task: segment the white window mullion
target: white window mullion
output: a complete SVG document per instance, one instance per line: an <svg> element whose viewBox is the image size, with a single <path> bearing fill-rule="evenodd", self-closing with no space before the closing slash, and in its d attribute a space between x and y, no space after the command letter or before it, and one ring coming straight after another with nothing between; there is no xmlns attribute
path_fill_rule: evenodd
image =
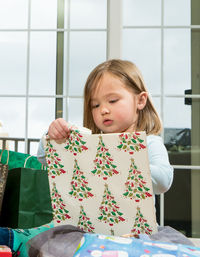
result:
<svg viewBox="0 0 200 257"><path fill-rule="evenodd" d="M161 104L161 120L164 121L164 0L162 0L161 3L161 100L160 98ZM160 197L160 226L164 226L164 194L161 194ZM162 136L164 142L164 131L163 129Z"/></svg>
<svg viewBox="0 0 200 257"><path fill-rule="evenodd" d="M122 54L122 0L108 0L107 11L107 59L120 58L121 58Z"/></svg>
<svg viewBox="0 0 200 257"><path fill-rule="evenodd" d="M67 13L66 11L67 19L67 39L66 43L64 41L64 45L65 44L67 45L63 48L66 50L66 70L63 72L66 72L66 82L64 86L66 87L65 94L66 92L65 104L63 105L65 109L63 113L65 114L63 118L67 121L68 121L69 117L69 83L70 66L70 26L71 28L70 21L70 7L71 3L70 0L66 0L65 5L67 5Z"/></svg>
<svg viewBox="0 0 200 257"><path fill-rule="evenodd" d="M27 55L26 72L26 90L25 111L25 153L28 153L28 115L29 91L29 76L30 58L30 29L31 11L31 0L29 0L28 3L28 24L27 41Z"/></svg>

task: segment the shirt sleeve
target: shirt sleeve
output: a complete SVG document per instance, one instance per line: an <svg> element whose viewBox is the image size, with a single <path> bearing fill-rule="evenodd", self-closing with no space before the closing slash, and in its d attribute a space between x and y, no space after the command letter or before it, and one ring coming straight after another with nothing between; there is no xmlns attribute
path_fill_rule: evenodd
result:
<svg viewBox="0 0 200 257"><path fill-rule="evenodd" d="M42 141L42 140L41 138L38 146L37 155L37 157L38 161L42 163L42 164L46 166L47 165L45 155L44 147Z"/></svg>
<svg viewBox="0 0 200 257"><path fill-rule="evenodd" d="M166 192L170 187L172 183L173 179L173 167L170 165L167 151L160 136L152 135L149 136L147 136L147 144L150 167L150 168L152 179L153 190L154 194L160 194Z"/></svg>

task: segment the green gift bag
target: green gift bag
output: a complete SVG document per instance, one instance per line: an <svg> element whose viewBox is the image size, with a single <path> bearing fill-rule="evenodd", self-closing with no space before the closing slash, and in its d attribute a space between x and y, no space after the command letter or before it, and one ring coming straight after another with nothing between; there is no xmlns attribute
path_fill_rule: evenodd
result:
<svg viewBox="0 0 200 257"><path fill-rule="evenodd" d="M26 168L26 160L23 168L17 168L9 170L7 180L4 196L0 221L0 226L4 226L14 228L21 228L23 229L37 227L50 222L53 218L52 215L52 211L50 195L48 176L47 170L36 169ZM31 156L27 157L30 158Z"/></svg>
<svg viewBox="0 0 200 257"><path fill-rule="evenodd" d="M0 155L2 155L1 162L3 164L8 164L8 170L24 167L24 164L26 160L28 160L26 164L26 168L40 169L42 168L42 164L38 161L36 156L33 156L29 154L22 153L9 150L2 150L0 148ZM9 159L8 159L8 155L9 155ZM7 163L7 158L8 160L8 162ZM3 153L1 152L3 151Z"/></svg>

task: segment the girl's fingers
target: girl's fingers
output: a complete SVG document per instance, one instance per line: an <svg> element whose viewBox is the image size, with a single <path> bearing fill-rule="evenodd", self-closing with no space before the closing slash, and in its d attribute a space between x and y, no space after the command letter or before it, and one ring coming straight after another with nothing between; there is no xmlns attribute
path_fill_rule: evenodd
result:
<svg viewBox="0 0 200 257"><path fill-rule="evenodd" d="M58 140L59 139L68 138L70 133L70 131L68 127L68 124L64 119L60 118L58 119L57 119L50 124L48 132L49 137L52 139Z"/></svg>

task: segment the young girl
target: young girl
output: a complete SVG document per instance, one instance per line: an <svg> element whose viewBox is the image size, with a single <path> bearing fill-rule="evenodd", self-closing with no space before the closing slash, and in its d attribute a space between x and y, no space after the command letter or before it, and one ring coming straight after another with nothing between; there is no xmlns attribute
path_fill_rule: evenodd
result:
<svg viewBox="0 0 200 257"><path fill-rule="evenodd" d="M161 122L149 96L141 74L137 67L132 63L128 61L112 59L114 60L109 60L97 66L90 74L86 82L84 92L84 127L91 129L92 133L115 133L139 131L146 131L147 137L147 144L153 188L154 194L160 194L166 192L171 186L173 178L173 169L169 162L168 154L160 136L158 136L161 130ZM51 123L48 130L48 135L51 139L60 140L69 136L70 130L70 126L64 119L60 118ZM41 141L40 143L38 153L38 158L41 162L45 163L45 154Z"/></svg>

